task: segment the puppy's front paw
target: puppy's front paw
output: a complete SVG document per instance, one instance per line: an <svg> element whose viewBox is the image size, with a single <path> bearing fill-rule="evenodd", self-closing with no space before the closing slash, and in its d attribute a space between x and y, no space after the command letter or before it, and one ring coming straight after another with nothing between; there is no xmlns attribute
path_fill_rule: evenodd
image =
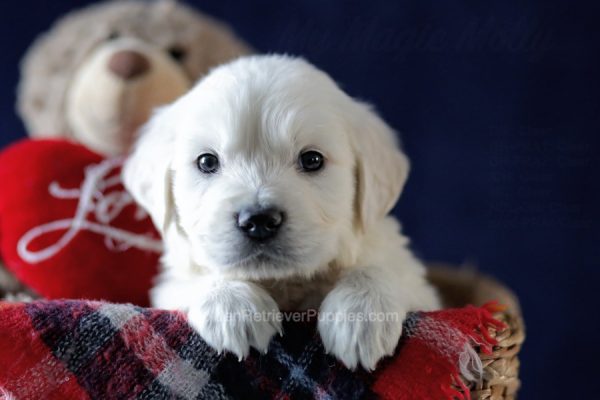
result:
<svg viewBox="0 0 600 400"><path fill-rule="evenodd" d="M327 352L335 356L348 368L355 369L359 364L368 371L374 370L379 360L384 357L393 354L400 338L402 331L402 324L407 312L399 309L376 294L362 293L358 294L348 288L338 286L325 299L320 310L318 328L324 345Z"/></svg>
<svg viewBox="0 0 600 400"><path fill-rule="evenodd" d="M262 352L266 352L272 336L276 333L281 333L281 321L277 318L278 306L268 293L258 286L247 282L231 281L218 281L211 284L207 291L203 295L201 301L190 307L188 314L189 323L211 347L215 348L218 352L229 351L237 355L240 360L248 355L251 346Z"/></svg>

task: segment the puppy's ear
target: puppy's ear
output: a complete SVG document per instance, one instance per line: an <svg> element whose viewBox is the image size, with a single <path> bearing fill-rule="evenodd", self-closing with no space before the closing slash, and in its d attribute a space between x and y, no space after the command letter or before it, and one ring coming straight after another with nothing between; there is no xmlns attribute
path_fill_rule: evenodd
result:
<svg viewBox="0 0 600 400"><path fill-rule="evenodd" d="M171 159L173 154L174 144L174 132L169 123L169 105L157 110L150 120L141 130L141 134L133 151L125 163L122 174L124 185L133 197L150 215L157 229L164 233L173 217L173 211Z"/></svg>
<svg viewBox="0 0 600 400"><path fill-rule="evenodd" d="M407 179L409 170L409 161L398 145L395 132L367 105L362 103L355 103L352 115L351 140L355 155L357 180L356 203L357 220L364 231L368 229L373 223L387 215L396 203Z"/></svg>

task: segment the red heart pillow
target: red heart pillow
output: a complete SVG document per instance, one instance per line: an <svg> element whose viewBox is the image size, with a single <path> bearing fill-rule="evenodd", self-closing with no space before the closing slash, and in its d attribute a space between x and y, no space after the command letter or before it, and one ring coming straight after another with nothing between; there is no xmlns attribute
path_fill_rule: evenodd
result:
<svg viewBox="0 0 600 400"><path fill-rule="evenodd" d="M150 218L133 201L121 184L120 173L121 159L105 159L80 145L62 140L25 140L11 146L0 154L0 252L7 267L24 283L41 295L50 298L85 298L148 305L148 289L156 273L162 244Z"/></svg>

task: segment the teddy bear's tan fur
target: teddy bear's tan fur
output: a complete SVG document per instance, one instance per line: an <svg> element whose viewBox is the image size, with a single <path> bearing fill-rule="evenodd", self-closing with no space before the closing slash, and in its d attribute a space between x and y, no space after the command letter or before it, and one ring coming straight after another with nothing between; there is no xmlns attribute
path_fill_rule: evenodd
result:
<svg viewBox="0 0 600 400"><path fill-rule="evenodd" d="M18 90L18 109L31 137L65 137L80 142L96 151L109 155L126 152L136 129L145 121L154 108L177 97L211 68L250 51L248 46L234 35L226 26L180 3L169 0L121 0L100 3L73 12L59 19L51 29L37 40L28 51L22 63L22 78ZM138 53L148 61L147 71L130 79L114 76L109 67L113 54L124 51ZM0 299L21 299L36 296L16 281L0 262ZM122 75L131 76L131 66L120 64Z"/></svg>
<svg viewBox="0 0 600 400"><path fill-rule="evenodd" d="M112 155L126 152L136 129L144 122L155 107L179 97L196 80L212 67L249 52L248 46L234 36L226 26L178 2L170 0L126 0L101 3L68 14L56 22L49 32L40 37L29 50L22 64L22 79L18 91L18 110L31 137L50 136L72 138L101 153ZM139 53L148 63L145 72L132 77L130 66L120 66L121 71L128 79L117 76L108 68L112 57L118 50Z"/></svg>

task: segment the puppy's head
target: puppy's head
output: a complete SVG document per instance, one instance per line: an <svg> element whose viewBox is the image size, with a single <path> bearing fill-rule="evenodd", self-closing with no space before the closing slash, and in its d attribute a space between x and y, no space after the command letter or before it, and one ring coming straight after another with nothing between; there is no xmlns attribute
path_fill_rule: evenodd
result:
<svg viewBox="0 0 600 400"><path fill-rule="evenodd" d="M398 198L408 172L408 162L396 146L394 132L365 105L353 100L342 92L330 78L303 60L282 56L259 56L243 58L214 70L185 96L159 111L147 126L124 170L125 184L140 204L146 208L165 237L167 247L185 248L194 263L217 272L253 279L309 276L332 263L346 265L355 261L362 234L389 212Z"/></svg>

